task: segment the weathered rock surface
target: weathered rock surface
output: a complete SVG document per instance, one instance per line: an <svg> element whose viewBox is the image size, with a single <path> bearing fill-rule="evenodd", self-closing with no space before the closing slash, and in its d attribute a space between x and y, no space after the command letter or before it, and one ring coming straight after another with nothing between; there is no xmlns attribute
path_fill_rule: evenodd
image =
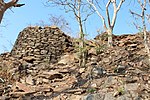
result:
<svg viewBox="0 0 150 100"><path fill-rule="evenodd" d="M65 100L150 100L150 64L146 53L144 47L142 38L140 34L130 35L113 36L114 40L113 48L106 47L106 38L105 33L100 35L96 37L96 40L86 41L86 45L88 49L87 63L85 68L80 68L78 65L78 54L74 47L74 40L70 37L66 35L62 32L56 27L47 27L43 28L39 27L27 27L20 33L12 50L11 53L4 53L0 55L0 100Z"/></svg>
<svg viewBox="0 0 150 100"><path fill-rule="evenodd" d="M61 31L60 31L58 27L44 27L44 28L36 26L37 27L29 27L25 28L22 32L20 32L18 37L13 48L11 52L11 55L16 57L21 58L26 57L28 59L33 58L33 60L29 60L30 62L35 61L46 61L52 63L56 63L58 59L59 58L60 58L63 53L67 51L70 52L73 50L73 45L71 41L71 37L70 37L66 35Z"/></svg>

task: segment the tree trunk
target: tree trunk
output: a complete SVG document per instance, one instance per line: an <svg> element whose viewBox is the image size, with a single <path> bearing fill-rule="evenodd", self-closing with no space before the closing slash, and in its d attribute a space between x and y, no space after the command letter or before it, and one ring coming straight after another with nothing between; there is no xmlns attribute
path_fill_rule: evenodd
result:
<svg viewBox="0 0 150 100"><path fill-rule="evenodd" d="M148 45L147 35L146 32L147 34L146 30L145 17L145 12L146 4L146 0L145 0L143 5L142 8L142 15L141 13L142 17L141 15L142 20L143 28L144 42L145 49L149 58L149 62L150 60L150 51Z"/></svg>
<svg viewBox="0 0 150 100"><path fill-rule="evenodd" d="M147 37L146 30L144 30L143 34L144 32L144 43L145 49L149 58L150 61L150 51L148 45Z"/></svg>
<svg viewBox="0 0 150 100"><path fill-rule="evenodd" d="M112 44L113 41L112 40L112 34L113 30L114 29L110 28L107 30L108 36L108 47L112 47L113 42Z"/></svg>
<svg viewBox="0 0 150 100"><path fill-rule="evenodd" d="M85 51L84 37L83 26L82 25L81 18L79 18L78 22L79 20L79 31L80 29L79 38L80 39L79 46L79 55L80 53L79 57L80 56L79 62L79 66L84 67L86 62Z"/></svg>
<svg viewBox="0 0 150 100"><path fill-rule="evenodd" d="M82 22L81 16L80 11L81 13L80 9L81 11L81 0L78 0L78 14L77 18L79 26L79 32L80 30L79 37L80 41L79 42L79 55L80 53L79 58L80 58L79 61L79 66L84 67L85 67L86 62L85 51L84 37L83 27Z"/></svg>
<svg viewBox="0 0 150 100"><path fill-rule="evenodd" d="M147 34L146 29L145 21L144 17L142 17L143 27L143 31L144 39L144 43L145 49L149 58L149 62L150 60L150 52L148 44L147 36L146 32Z"/></svg>

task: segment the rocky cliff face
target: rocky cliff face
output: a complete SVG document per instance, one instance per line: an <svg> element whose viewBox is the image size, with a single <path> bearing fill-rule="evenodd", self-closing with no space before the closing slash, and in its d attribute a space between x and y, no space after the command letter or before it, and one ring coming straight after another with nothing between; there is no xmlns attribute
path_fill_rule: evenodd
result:
<svg viewBox="0 0 150 100"><path fill-rule="evenodd" d="M41 28L43 27L39 27L35 26L37 27L29 27L25 28L22 32L20 32L18 37L12 50L11 53L14 57L20 58L27 57L32 57L35 62L48 61L52 63L58 62L57 61L64 52L71 51L73 49L72 46L71 38L63 33L63 32L59 30L60 29L54 26L52 27L47 27Z"/></svg>

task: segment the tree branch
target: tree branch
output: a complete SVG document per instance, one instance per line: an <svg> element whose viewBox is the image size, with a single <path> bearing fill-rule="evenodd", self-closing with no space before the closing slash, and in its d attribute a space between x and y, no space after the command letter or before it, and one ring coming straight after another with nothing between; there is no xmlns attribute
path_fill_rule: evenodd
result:
<svg viewBox="0 0 150 100"><path fill-rule="evenodd" d="M106 5L106 14L108 22L109 27L111 27L110 19L109 12L108 8L111 2L111 0L109 0L107 4Z"/></svg>
<svg viewBox="0 0 150 100"><path fill-rule="evenodd" d="M121 7L122 5L125 0L121 0L117 8L117 12Z"/></svg>
<svg viewBox="0 0 150 100"><path fill-rule="evenodd" d="M20 7L24 5L26 4L18 4L16 3L20 0L12 0L7 3L4 2L4 0L0 0L0 23L1 23L3 16L6 10L12 7Z"/></svg>
<svg viewBox="0 0 150 100"><path fill-rule="evenodd" d="M12 7L20 7L26 5L24 4L16 4Z"/></svg>
<svg viewBox="0 0 150 100"><path fill-rule="evenodd" d="M132 15L135 15L139 17L143 17L141 15L130 10L129 10Z"/></svg>
<svg viewBox="0 0 150 100"><path fill-rule="evenodd" d="M16 5L19 0L11 0L10 2L6 3L5 8L7 9L15 5Z"/></svg>
<svg viewBox="0 0 150 100"><path fill-rule="evenodd" d="M93 8L98 15L101 19L105 30L107 30L107 28L106 23L104 18L100 13L96 7L91 1L87 0L87 1Z"/></svg>
<svg viewBox="0 0 150 100"><path fill-rule="evenodd" d="M115 0L111 3L113 3L114 11L112 20L111 25L112 29L114 27L116 20L118 11L119 11L122 5L125 0L121 0L119 3L118 7L117 8L116 0Z"/></svg>

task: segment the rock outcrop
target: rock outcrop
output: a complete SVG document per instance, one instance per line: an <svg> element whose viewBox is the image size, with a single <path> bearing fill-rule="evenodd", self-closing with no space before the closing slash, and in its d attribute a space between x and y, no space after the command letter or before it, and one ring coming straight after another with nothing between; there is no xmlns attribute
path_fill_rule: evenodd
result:
<svg viewBox="0 0 150 100"><path fill-rule="evenodd" d="M78 66L78 52L74 46L74 45L79 43L74 39L66 35L56 27L27 27L20 33L12 50L11 53L5 53L0 55L0 100L44 100L42 99L51 100L115 100L150 100L150 63L146 52L143 43L143 38L141 34L113 36L113 47L111 48L107 47L107 35L106 33L99 35L93 40L86 40L85 42L88 53L86 67L82 67L82 68Z"/></svg>

